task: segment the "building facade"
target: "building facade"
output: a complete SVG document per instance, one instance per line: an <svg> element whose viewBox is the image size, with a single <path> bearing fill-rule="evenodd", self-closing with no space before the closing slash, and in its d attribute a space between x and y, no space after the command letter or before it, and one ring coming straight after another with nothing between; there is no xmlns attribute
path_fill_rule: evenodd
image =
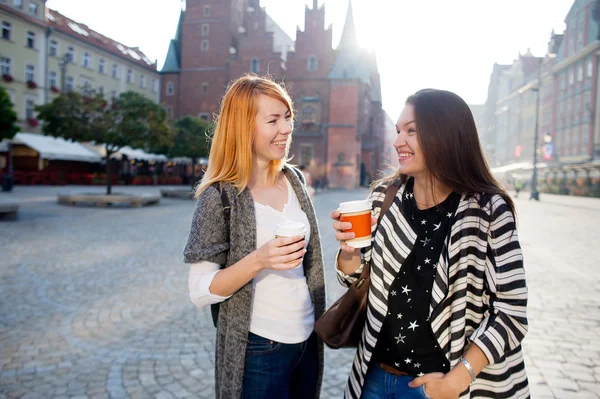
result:
<svg viewBox="0 0 600 399"><path fill-rule="evenodd" d="M349 6L340 44L335 50L332 46L332 26L325 27L325 7L314 0L312 6L305 9L305 30L298 28L295 41L288 37L268 15L258 0L234 0L227 2L217 0L187 1L185 12L181 13L176 36L171 42L161 75L161 100L172 118L191 115L212 121L218 111L221 98L230 81L249 72L270 76L286 85L295 104L297 115L291 154L294 163L307 166L316 184L330 187L350 188L369 183L384 166L385 117L381 107L380 81L375 54L358 48L351 4Z"/></svg>
<svg viewBox="0 0 600 399"><path fill-rule="evenodd" d="M0 84L7 90L15 107L22 131L38 133L39 129L34 107L50 101L59 93L66 90L79 90L84 91L92 89L102 93L108 98L117 96L124 91L135 90L158 103L160 83L155 61L151 61L139 49L125 46L89 28L84 24L74 21L55 11L45 7L45 0L0 0L0 20L2 24L2 31L0 39L0 57L1 77Z"/></svg>

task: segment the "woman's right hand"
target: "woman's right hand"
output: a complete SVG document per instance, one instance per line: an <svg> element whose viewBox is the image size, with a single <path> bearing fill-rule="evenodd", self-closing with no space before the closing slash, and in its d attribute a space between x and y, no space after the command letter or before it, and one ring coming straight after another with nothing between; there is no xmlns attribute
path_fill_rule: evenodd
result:
<svg viewBox="0 0 600 399"><path fill-rule="evenodd" d="M334 210L329 217L334 220L333 227L336 231L336 238L340 243L340 247L342 252L353 253L355 250L355 248L346 244L346 241L355 238L355 233L346 231L352 228L352 224L348 222L344 222L340 221L341 214L338 210ZM377 218L371 217L371 225L377 224Z"/></svg>
<svg viewBox="0 0 600 399"><path fill-rule="evenodd" d="M307 252L305 248L306 241L303 236L276 238L269 241L255 251L258 261L262 269L287 270L292 269L298 266L302 263L304 254Z"/></svg>

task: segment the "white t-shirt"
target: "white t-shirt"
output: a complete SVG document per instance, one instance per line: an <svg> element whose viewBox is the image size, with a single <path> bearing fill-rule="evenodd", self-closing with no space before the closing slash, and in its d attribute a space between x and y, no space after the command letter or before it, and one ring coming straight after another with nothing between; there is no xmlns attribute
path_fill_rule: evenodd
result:
<svg viewBox="0 0 600 399"><path fill-rule="evenodd" d="M254 291L250 327L250 331L265 338L284 343L297 343L306 341L314 329L314 308L309 292L304 272L304 267L301 265L293 269L282 271L266 269L259 272L252 282ZM282 221L288 220L304 223L307 228L306 243L310 240L311 233L308 218L301 208L294 191L287 179L288 199L281 212L270 207L254 202L256 215L257 229L257 249L275 237L274 231L277 224ZM195 305L201 308L210 304L222 302L228 298L210 293L209 287L215 275L219 272L220 266L215 263L204 261L190 265L189 282L190 298Z"/></svg>

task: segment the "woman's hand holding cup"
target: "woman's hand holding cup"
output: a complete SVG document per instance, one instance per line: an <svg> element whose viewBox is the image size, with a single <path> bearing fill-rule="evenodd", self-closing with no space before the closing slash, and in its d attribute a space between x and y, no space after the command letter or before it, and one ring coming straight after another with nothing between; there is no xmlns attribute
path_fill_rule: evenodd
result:
<svg viewBox="0 0 600 399"><path fill-rule="evenodd" d="M267 242L256 251L256 255L259 263L263 269L286 270L292 269L302 264L304 254L306 253L304 236L289 237L275 238Z"/></svg>
<svg viewBox="0 0 600 399"><path fill-rule="evenodd" d="M371 227L377 223L377 219L371 216L371 205L369 201L351 201L349 202L341 203L339 208L331 213L330 217L334 220L333 227L336 231L336 238L340 243L340 247L343 252L354 253L355 249L362 248L370 245L371 239Z"/></svg>

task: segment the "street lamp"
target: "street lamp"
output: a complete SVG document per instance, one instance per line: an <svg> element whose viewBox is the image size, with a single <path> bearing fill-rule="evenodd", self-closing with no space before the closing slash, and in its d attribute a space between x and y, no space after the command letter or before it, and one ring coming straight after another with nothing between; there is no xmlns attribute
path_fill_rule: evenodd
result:
<svg viewBox="0 0 600 399"><path fill-rule="evenodd" d="M69 53L65 53L63 57L60 59L59 64L60 69L61 73L61 92L65 93L66 85L65 79L66 77L66 67L71 61L71 57Z"/></svg>
<svg viewBox="0 0 600 399"><path fill-rule="evenodd" d="M542 82L541 73L541 64L538 71L538 83L537 87L531 89L537 93L536 100L536 108L535 131L534 135L533 156L533 168L531 184L531 191L530 200L533 199L539 202L539 192L537 188L537 160L539 125L539 112L540 94L540 90Z"/></svg>

